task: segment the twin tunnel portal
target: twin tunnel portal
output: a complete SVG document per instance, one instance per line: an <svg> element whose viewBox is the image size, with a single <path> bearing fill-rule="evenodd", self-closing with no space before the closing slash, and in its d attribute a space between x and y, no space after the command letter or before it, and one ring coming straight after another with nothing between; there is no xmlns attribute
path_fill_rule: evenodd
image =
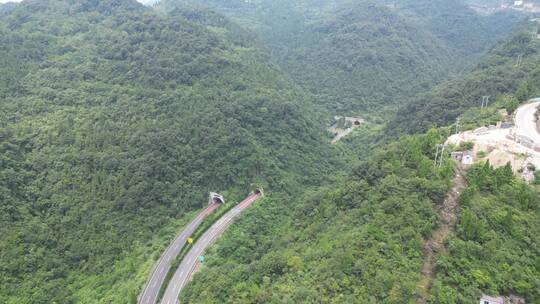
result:
<svg viewBox="0 0 540 304"><path fill-rule="evenodd" d="M184 248L201 224L205 218L225 202L224 196L215 192L210 192L208 206L197 215L175 238L166 249L159 259L155 263L153 268L144 288L138 298L138 304L156 304L160 298L160 290L165 290L161 299L160 303L165 304L174 304L179 303L178 298L181 291L192 277L198 266L201 262L200 258L208 247L224 232L241 213L255 201L264 195L262 188L255 188L243 201L237 204L225 213L210 226L194 243L189 245L187 252L182 258L178 267L168 283L166 278L172 269L173 262Z"/></svg>
<svg viewBox="0 0 540 304"><path fill-rule="evenodd" d="M214 192L210 192L209 197L209 204L215 203L216 204L224 204L225 202L224 196L218 193ZM263 196L263 189L261 188L255 188L250 195L254 195Z"/></svg>

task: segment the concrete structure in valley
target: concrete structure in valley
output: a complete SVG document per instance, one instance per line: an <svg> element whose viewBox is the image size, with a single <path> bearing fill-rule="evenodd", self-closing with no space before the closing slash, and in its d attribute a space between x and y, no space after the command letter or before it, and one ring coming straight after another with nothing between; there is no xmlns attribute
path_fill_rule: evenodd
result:
<svg viewBox="0 0 540 304"><path fill-rule="evenodd" d="M336 123L329 128L328 127L328 131L331 132L334 137L331 142L333 144L337 143L340 139L346 136L352 132L356 128L360 126L364 121L364 119L356 117L348 117L334 116Z"/></svg>

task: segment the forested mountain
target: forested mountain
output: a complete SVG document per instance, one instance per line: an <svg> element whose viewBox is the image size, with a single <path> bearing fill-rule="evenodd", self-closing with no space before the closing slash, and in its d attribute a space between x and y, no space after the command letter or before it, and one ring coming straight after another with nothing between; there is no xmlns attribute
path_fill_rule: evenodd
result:
<svg viewBox="0 0 540 304"><path fill-rule="evenodd" d="M492 101L502 98L504 94L512 95L522 102L540 93L540 40L532 37L529 25L490 51L488 55L470 72L461 75L436 87L431 91L414 96L408 104L401 108L389 124L387 130L389 135L394 134L423 132L435 125L447 125L453 123L457 117L468 109L479 106L482 96L490 96Z"/></svg>
<svg viewBox="0 0 540 304"><path fill-rule="evenodd" d="M163 0L153 8L133 0L25 0L0 6L0 303L134 303L157 257L206 200L209 191L219 191L233 204L256 186L263 186L269 195L250 208L206 254L205 264L180 297L188 303L356 303L415 303L423 258L423 244L439 224L437 212L455 174L453 164L446 158L441 167L433 167L435 145L444 141L455 118L476 105L483 94L500 101L507 92L521 101L540 92L539 40L531 36L529 23L514 31L522 16L511 12L485 16L477 15L461 1L425 0L273 0ZM469 303L485 291L494 294L517 293L538 304L539 190L513 177L508 167L495 169L488 164L472 167L455 230L448 240L448 252L438 258L431 303ZM334 114L362 115L369 121L342 143L331 146L325 126Z"/></svg>
<svg viewBox="0 0 540 304"><path fill-rule="evenodd" d="M512 31L512 24L522 19L518 13L510 11L500 12L485 16L478 14L467 6L465 1L456 1L436 0L428 1L406 0L393 0L385 2L391 4L396 8L415 19L429 29L435 36L443 41L453 54L456 54L461 63L469 64L471 61L466 59L474 58L488 50L502 37Z"/></svg>
<svg viewBox="0 0 540 304"><path fill-rule="evenodd" d="M373 1L365 0L357 1L339 0L327 1L305 0L299 1L187 0L164 0L159 5L164 8L199 5L218 10L259 35L278 61L281 67L301 86L315 95L319 103L338 113L354 111L358 113L373 112L389 104L400 103L401 99L429 89L433 85L442 80L451 72L459 71L508 32L521 17L513 13L480 17L460 1Z"/></svg>
<svg viewBox="0 0 540 304"><path fill-rule="evenodd" d="M245 194L253 183L270 186L275 191L298 184L313 184L324 178L320 173L337 167L321 126L304 95L289 84L246 33L218 16L208 13L205 23L185 19L183 12L173 11L166 15L159 14L133 0L26 0L0 15L0 266L0 303L123 303L134 300L149 269L140 268L158 248L147 247L171 221L204 204L208 190L226 191L231 201Z"/></svg>

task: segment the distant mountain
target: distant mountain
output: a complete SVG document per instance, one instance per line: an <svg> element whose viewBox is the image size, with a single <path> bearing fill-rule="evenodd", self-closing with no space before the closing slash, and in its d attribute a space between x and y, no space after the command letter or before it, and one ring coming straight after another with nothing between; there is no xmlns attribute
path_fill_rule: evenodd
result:
<svg viewBox="0 0 540 304"><path fill-rule="evenodd" d="M203 6L221 12L259 35L277 60L282 69L286 72L302 87L315 95L319 103L335 112L380 113L385 106L400 103L403 98L429 89L435 84L443 80L450 73L464 69L499 39L509 32L521 17L513 12L484 17L478 15L460 1L416 1L409 0L376 2L367 0L357 1L338 0L328 1L304 0L300 1L182 0L163 0L158 6L164 10L179 6Z"/></svg>
<svg viewBox="0 0 540 304"><path fill-rule="evenodd" d="M465 1L457 1L435 0L429 1L407 0L393 0L386 3L393 3L394 7L402 11L412 17L418 20L432 33L437 37L443 40L453 53L460 57L473 58L486 52L502 38L507 34L512 32L513 28L512 26L526 18L516 12L508 11L500 12L490 15L479 15L466 4ZM470 63L466 61L464 63Z"/></svg>
<svg viewBox="0 0 540 304"><path fill-rule="evenodd" d="M159 0L140 0L139 2L143 3L145 5L154 5L158 3L159 2L161 1Z"/></svg>
<svg viewBox="0 0 540 304"><path fill-rule="evenodd" d="M387 134L414 133L423 132L431 127L452 124L456 118L470 108L478 107L482 96L490 96L493 102L504 94L515 95L521 103L534 95L540 94L540 39L532 38L530 31L520 31L519 33L501 43L496 47L470 72L435 87L432 91L421 94L411 99L409 103L401 108L388 125Z"/></svg>
<svg viewBox="0 0 540 304"><path fill-rule="evenodd" d="M8 2L4 4L0 3L0 13L3 13L8 12L12 10L16 7L16 3L10 2Z"/></svg>

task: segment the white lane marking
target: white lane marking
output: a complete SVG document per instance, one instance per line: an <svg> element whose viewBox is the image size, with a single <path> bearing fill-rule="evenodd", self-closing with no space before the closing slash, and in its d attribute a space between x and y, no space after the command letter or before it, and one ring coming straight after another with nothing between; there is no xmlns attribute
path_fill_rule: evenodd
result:
<svg viewBox="0 0 540 304"><path fill-rule="evenodd" d="M189 223L187 227L175 239L169 247L167 247L163 255L166 256L172 249L172 245L176 241L183 238L187 238L186 234L189 236L193 232L186 233L186 230L192 230L199 226L201 221L208 215L208 211L209 207L206 208L206 209L199 213L195 219ZM143 299L145 294L148 298L152 297L148 294L148 287L151 282L155 280L156 273L157 272L153 271L148 282L143 291ZM160 258L157 264L156 269L163 263L164 259ZM170 262L170 256L165 262ZM161 275L163 269L159 274Z"/></svg>
<svg viewBox="0 0 540 304"><path fill-rule="evenodd" d="M164 299L169 297L178 296L186 281L194 272L197 261L197 257L203 253L215 240L218 237L225 231L238 215L259 197L249 197L242 202L217 221L196 243L188 253L177 270L173 277L176 283L167 287ZM185 269L190 269L186 276ZM170 304L170 299L168 303Z"/></svg>

